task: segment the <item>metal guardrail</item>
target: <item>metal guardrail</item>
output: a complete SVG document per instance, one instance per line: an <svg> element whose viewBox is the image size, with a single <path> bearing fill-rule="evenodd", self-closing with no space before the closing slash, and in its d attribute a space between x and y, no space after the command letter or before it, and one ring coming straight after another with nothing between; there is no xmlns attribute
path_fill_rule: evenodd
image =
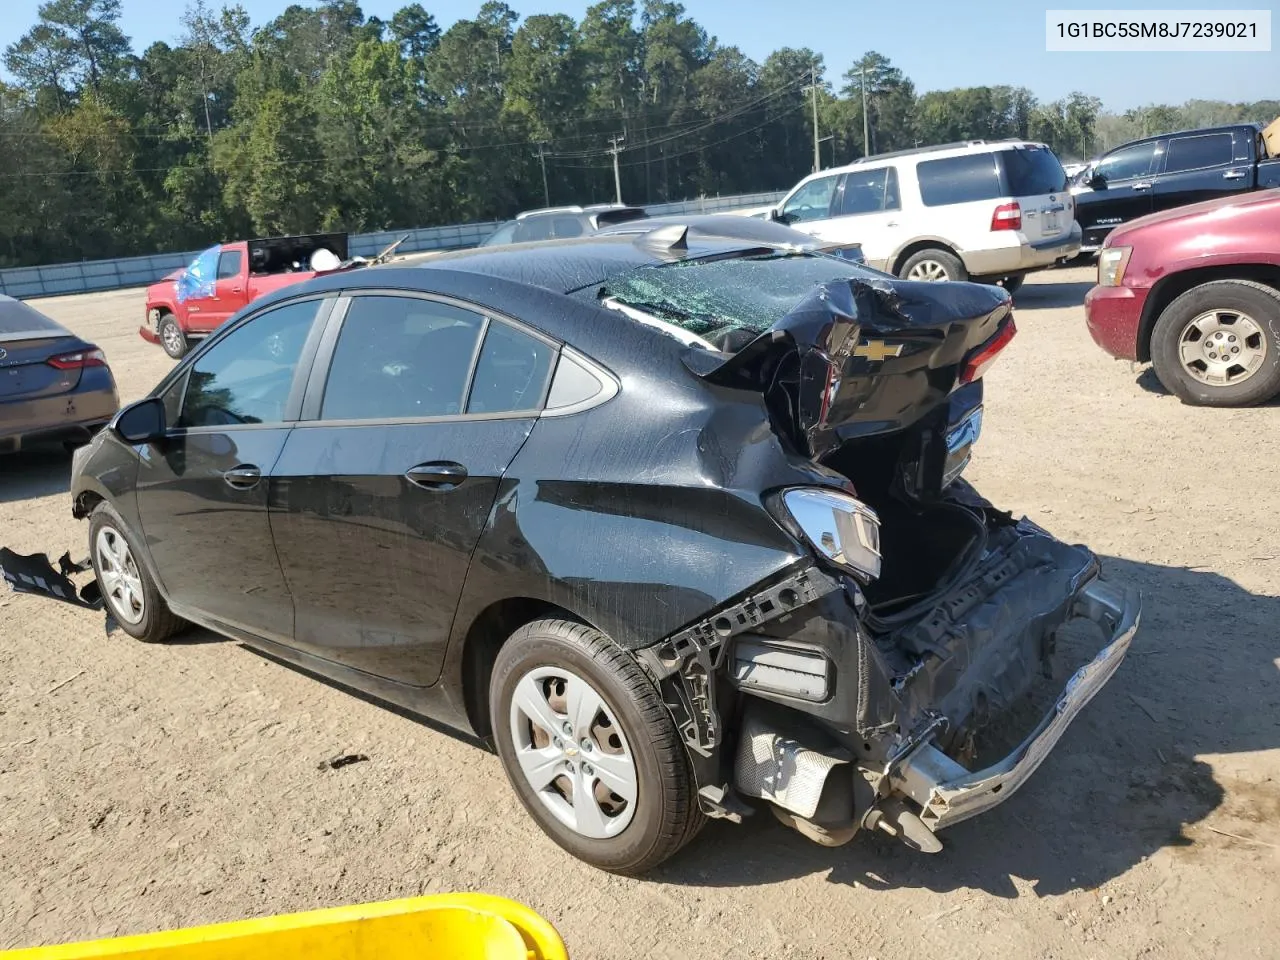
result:
<svg viewBox="0 0 1280 960"><path fill-rule="evenodd" d="M177 269L185 267L200 251L188 251L145 256L5 269L0 270L0 293L17 298L32 298L114 290L148 285ZM350 255L372 256L407 233L408 238L398 251L404 253L458 249L477 245L498 226L497 221L412 229L391 230L351 236L348 242ZM710 213L770 204L778 201L784 194L776 192L698 199L645 206L651 214Z"/></svg>

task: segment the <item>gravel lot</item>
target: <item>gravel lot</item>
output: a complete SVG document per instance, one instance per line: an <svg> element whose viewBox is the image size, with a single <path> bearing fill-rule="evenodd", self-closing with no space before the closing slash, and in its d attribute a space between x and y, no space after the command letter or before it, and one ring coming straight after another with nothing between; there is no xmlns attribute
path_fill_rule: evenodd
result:
<svg viewBox="0 0 1280 960"><path fill-rule="evenodd" d="M713 822L682 856L645 881L611 877L572 860L541 835L509 792L495 757L456 737L375 706L200 631L182 643L152 648L103 631L101 616L29 597L0 597L0 947L43 944L448 890L482 890L524 900L558 926L574 957L968 957L1085 958L1280 957L1280 494L1278 408L1197 411L1163 394L1151 374L1102 355L1086 335L1081 304L1093 270L1071 269L1032 276L1018 297L1019 335L988 376L986 431L969 475L988 498L1102 554L1109 577L1136 583L1144 592L1144 623L1129 659L1024 790L994 812L949 831L945 853L929 858L873 836L831 851L811 844L764 814L742 827ZM85 552L85 527L69 517L66 455L31 452L0 460L0 542L22 552ZM142 395L171 365L164 353L136 336L144 295L128 291L44 301L40 308L105 349L126 401ZM318 763L343 751L367 754L370 761L321 772Z"/></svg>

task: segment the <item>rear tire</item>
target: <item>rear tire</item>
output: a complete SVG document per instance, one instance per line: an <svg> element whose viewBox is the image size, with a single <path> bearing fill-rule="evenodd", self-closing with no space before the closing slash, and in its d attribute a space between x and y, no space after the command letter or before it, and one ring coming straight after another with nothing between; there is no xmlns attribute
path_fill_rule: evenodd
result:
<svg viewBox="0 0 1280 960"><path fill-rule="evenodd" d="M913 253L902 265L898 272L899 278L922 281L967 281L968 274L961 260L949 251L936 247L930 247Z"/></svg>
<svg viewBox="0 0 1280 960"><path fill-rule="evenodd" d="M1025 276L1020 275L1018 276L1001 278L997 284L1002 287L1012 296L1023 286L1025 280Z"/></svg>
<svg viewBox="0 0 1280 960"><path fill-rule="evenodd" d="M1181 294L1161 314L1152 332L1150 348L1154 371L1164 387L1187 404L1225 407L1258 405L1280 394L1280 291L1259 283L1239 279L1208 282Z"/></svg>
<svg viewBox="0 0 1280 960"><path fill-rule="evenodd" d="M95 574L107 608L125 633L144 642L157 643L168 639L185 627L186 623L171 612L140 557L137 542L120 516L107 502L101 502L90 516L90 554Z"/></svg>
<svg viewBox="0 0 1280 960"><path fill-rule="evenodd" d="M190 348L190 343L173 315L166 313L161 317L157 326L157 333L161 346L169 356L176 360L186 355Z"/></svg>
<svg viewBox="0 0 1280 960"><path fill-rule="evenodd" d="M695 835L703 823L689 761L673 721L655 687L632 656L590 626L559 620L540 620L518 629L497 653L490 684L490 719L497 750L510 783L529 814L549 837L570 854L601 869L626 874L644 873L671 857Z"/></svg>

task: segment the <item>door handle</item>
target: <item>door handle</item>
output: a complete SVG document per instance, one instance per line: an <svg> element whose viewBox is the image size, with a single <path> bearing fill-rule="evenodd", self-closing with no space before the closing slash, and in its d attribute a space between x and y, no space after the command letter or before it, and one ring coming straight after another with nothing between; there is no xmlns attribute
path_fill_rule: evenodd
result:
<svg viewBox="0 0 1280 960"><path fill-rule="evenodd" d="M223 474L225 482L234 488L246 490L256 486L261 479L261 470L255 465L240 465L227 471Z"/></svg>
<svg viewBox="0 0 1280 960"><path fill-rule="evenodd" d="M1223 178L1228 180L1241 179L1246 176L1246 172L1239 170L1229 170L1223 173Z"/></svg>
<svg viewBox="0 0 1280 960"><path fill-rule="evenodd" d="M404 475L410 482L425 489L438 490L450 490L461 484L469 476L465 466L455 462L428 462L411 467Z"/></svg>
<svg viewBox="0 0 1280 960"><path fill-rule="evenodd" d="M886 224L887 227L896 227L899 225L897 221L891 221Z"/></svg>
<svg viewBox="0 0 1280 960"><path fill-rule="evenodd" d="M1152 184L1148 182L1139 182L1133 184L1132 187L1135 191L1143 191L1151 189Z"/></svg>
<svg viewBox="0 0 1280 960"><path fill-rule="evenodd" d="M232 287L232 293L239 293L243 292L243 287L239 286Z"/></svg>

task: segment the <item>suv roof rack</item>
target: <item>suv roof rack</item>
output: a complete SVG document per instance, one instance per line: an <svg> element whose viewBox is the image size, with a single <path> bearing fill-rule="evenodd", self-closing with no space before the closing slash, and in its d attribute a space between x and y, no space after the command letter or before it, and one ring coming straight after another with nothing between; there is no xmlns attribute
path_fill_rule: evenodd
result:
<svg viewBox="0 0 1280 960"><path fill-rule="evenodd" d="M1006 138L998 140L975 139L900 150L871 155L857 159L848 165L853 166L867 162L890 158L958 149L1004 143L1016 143L1029 142L1019 138Z"/></svg>

